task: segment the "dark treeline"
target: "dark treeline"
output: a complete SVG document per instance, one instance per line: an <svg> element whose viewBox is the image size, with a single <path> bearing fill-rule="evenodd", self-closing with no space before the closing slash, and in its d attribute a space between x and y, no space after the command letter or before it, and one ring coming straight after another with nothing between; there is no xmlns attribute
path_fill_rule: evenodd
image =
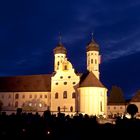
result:
<svg viewBox="0 0 140 140"><path fill-rule="evenodd" d="M15 114L8 115L4 112L3 111L0 115L0 138L3 139L8 139L6 138L15 139L20 139L18 140L25 139L41 139L39 140L56 139L61 140L66 139L64 140L82 139L86 137L87 139L102 138L106 139L107 138L122 138L122 136L136 136L136 130L140 131L140 120L135 118L131 119L123 118L122 120L120 117L116 118L116 123L114 124L110 123L100 124L97 121L97 120L96 116L91 116L79 114L76 114L72 117L68 115L66 115L62 113L58 113L57 116L53 114L51 114L49 110L45 111L43 115L41 117L37 112L36 114L28 113L24 113L19 108Z"/></svg>

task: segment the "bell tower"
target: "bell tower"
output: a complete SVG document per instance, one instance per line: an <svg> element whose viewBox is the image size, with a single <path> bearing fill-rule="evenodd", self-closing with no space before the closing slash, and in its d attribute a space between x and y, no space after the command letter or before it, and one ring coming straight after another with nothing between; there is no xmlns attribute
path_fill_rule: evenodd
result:
<svg viewBox="0 0 140 140"><path fill-rule="evenodd" d="M54 71L57 72L55 71L60 70L60 64L63 63L66 57L66 53L67 53L66 49L63 45L61 41L61 36L59 36L59 42L57 46L56 45L56 49L55 47L53 51L54 53Z"/></svg>
<svg viewBox="0 0 140 140"><path fill-rule="evenodd" d="M97 78L99 79L99 68L100 60L99 49L99 45L94 41L93 37L93 33L92 32L92 37L91 42L87 45L86 49L87 59L87 69L90 73L92 71Z"/></svg>

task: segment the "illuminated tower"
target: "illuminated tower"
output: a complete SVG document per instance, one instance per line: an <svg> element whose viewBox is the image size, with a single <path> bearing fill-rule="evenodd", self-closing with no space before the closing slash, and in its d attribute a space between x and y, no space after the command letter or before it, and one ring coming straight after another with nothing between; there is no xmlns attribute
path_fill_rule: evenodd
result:
<svg viewBox="0 0 140 140"><path fill-rule="evenodd" d="M79 85L78 92L79 90L79 107L80 112L85 114L92 115L107 115L107 88L103 85L99 79L99 66L100 62L99 55L99 47L97 43L93 40L93 36L91 41L86 48L87 58L87 68L88 72L82 75L81 78Z"/></svg>
<svg viewBox="0 0 140 140"><path fill-rule="evenodd" d="M87 69L90 73L92 71L97 78L99 79L99 69L100 59L99 50L99 46L93 39L93 35L92 33L92 38L91 42L87 45L86 49L87 57Z"/></svg>
<svg viewBox="0 0 140 140"><path fill-rule="evenodd" d="M54 48L53 52L54 50L54 71L57 72L55 71L60 70L60 63L61 65L64 61L66 57L66 53L67 53L66 49L61 42L61 35L59 38L59 42L56 48Z"/></svg>

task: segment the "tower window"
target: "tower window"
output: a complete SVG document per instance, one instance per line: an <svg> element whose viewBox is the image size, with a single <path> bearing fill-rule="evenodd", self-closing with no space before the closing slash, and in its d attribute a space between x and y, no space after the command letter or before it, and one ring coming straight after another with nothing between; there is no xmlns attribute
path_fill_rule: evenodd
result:
<svg viewBox="0 0 140 140"><path fill-rule="evenodd" d="M55 84L58 85L58 82Z"/></svg>
<svg viewBox="0 0 140 140"><path fill-rule="evenodd" d="M60 63L58 61L57 63L58 67Z"/></svg>
<svg viewBox="0 0 140 140"><path fill-rule="evenodd" d="M71 78L71 76L68 76L68 78Z"/></svg>
<svg viewBox="0 0 140 140"><path fill-rule="evenodd" d="M91 59L91 64L93 64L93 59Z"/></svg>
<svg viewBox="0 0 140 140"><path fill-rule="evenodd" d="M55 99L58 99L58 93L56 91L55 95Z"/></svg>
<svg viewBox="0 0 140 140"><path fill-rule="evenodd" d="M63 79L63 76L60 76L60 79Z"/></svg>
<svg viewBox="0 0 140 140"><path fill-rule="evenodd" d="M97 64L97 60L95 58L95 64Z"/></svg>
<svg viewBox="0 0 140 140"><path fill-rule="evenodd" d="M65 98L66 100L67 96L67 91L64 91L63 94L63 98Z"/></svg>

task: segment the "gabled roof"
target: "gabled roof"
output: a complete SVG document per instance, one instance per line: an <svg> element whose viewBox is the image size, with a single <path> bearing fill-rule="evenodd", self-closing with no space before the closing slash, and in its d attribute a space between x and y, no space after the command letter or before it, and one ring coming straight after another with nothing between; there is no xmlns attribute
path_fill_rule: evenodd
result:
<svg viewBox="0 0 140 140"><path fill-rule="evenodd" d="M140 90L138 90L136 94L134 94L136 95L132 97L131 102L140 102Z"/></svg>
<svg viewBox="0 0 140 140"><path fill-rule="evenodd" d="M51 91L51 76L53 75L49 74L44 74L40 75L36 75L22 76L5 77L0 77L0 92L36 92L47 91Z"/></svg>
<svg viewBox="0 0 140 140"><path fill-rule="evenodd" d="M93 73L94 72L89 72L87 73L82 75L80 81L80 87L101 87L105 88L105 87L96 77Z"/></svg>

